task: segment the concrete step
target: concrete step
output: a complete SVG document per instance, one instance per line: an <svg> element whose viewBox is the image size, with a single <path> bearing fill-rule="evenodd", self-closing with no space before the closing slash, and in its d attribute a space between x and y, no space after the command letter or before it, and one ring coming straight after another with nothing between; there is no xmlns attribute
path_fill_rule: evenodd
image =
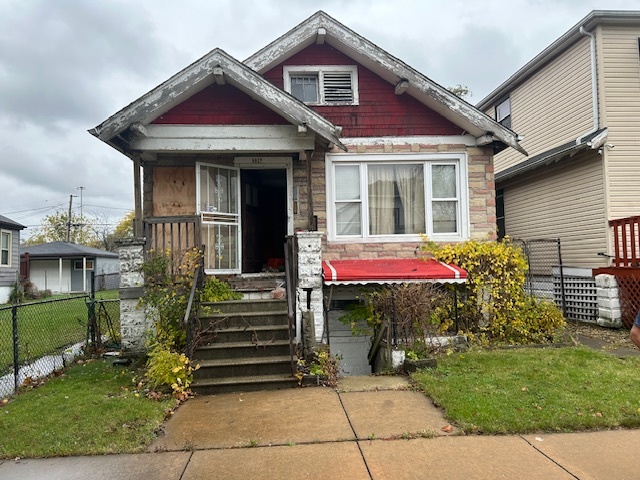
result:
<svg viewBox="0 0 640 480"><path fill-rule="evenodd" d="M291 375L291 359L289 355L284 356L277 356L246 358L233 358L198 361L200 368L194 372L194 379L210 379L230 377L236 377L287 374Z"/></svg>
<svg viewBox="0 0 640 480"><path fill-rule="evenodd" d="M263 276L264 275L252 276L232 277L227 280L229 284L235 291L244 292L270 291L276 288L276 287L285 283L285 278L284 274L274 274Z"/></svg>
<svg viewBox="0 0 640 480"><path fill-rule="evenodd" d="M205 302L201 304L201 307L207 307L214 313L236 313L259 312L287 312L287 305L285 300L267 299L269 300L236 300L220 302Z"/></svg>
<svg viewBox="0 0 640 480"><path fill-rule="evenodd" d="M204 379L194 380L190 387L196 394L205 395L223 393L278 389L298 387L298 380L290 375L265 375L234 377L224 377L212 379Z"/></svg>
<svg viewBox="0 0 640 480"><path fill-rule="evenodd" d="M272 356L284 356L289 355L290 349L290 345L288 340L276 340L259 344L252 342L236 342L214 343L197 348L194 353L193 357L196 361L207 360L213 360L233 358L256 358Z"/></svg>
<svg viewBox="0 0 640 480"><path fill-rule="evenodd" d="M277 340L289 340L288 329L288 325L279 325L253 326L252 325L216 329L212 335L213 339L212 343L243 342L251 342L259 346Z"/></svg>
<svg viewBox="0 0 640 480"><path fill-rule="evenodd" d="M288 325L288 317L286 312L276 311L252 311L241 313L236 312L232 313L214 313L200 317L201 324L203 329L209 328L211 326L216 330L223 328L254 326L283 325Z"/></svg>

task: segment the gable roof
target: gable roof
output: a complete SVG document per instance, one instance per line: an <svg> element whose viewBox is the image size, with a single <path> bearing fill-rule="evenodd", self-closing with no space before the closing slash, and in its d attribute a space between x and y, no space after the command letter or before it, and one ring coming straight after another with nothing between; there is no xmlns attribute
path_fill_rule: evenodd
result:
<svg viewBox="0 0 640 480"><path fill-rule="evenodd" d="M231 84L254 99L279 114L293 124L306 126L328 142L332 143L347 151L338 138L340 128L335 125L297 99L271 84L260 75L220 49L215 49L179 72L163 83L114 114L89 132L120 151L127 152L129 131L132 125L137 124L145 125L191 96L217 81Z"/></svg>
<svg viewBox="0 0 640 480"><path fill-rule="evenodd" d="M20 246L20 254L29 253L30 258L45 257L79 257L84 256L110 258L119 258L117 253L72 243L58 241L49 243L37 245L25 246Z"/></svg>
<svg viewBox="0 0 640 480"><path fill-rule="evenodd" d="M487 141L497 141L513 148L526 155L526 151L519 145L516 133L500 124L476 108L363 37L359 35L322 11L319 11L247 59L243 63L261 74L317 41L327 43L372 71L393 85L408 81L407 93L452 122L478 138L485 136Z"/></svg>
<svg viewBox="0 0 640 480"><path fill-rule="evenodd" d="M640 24L640 11L593 10L565 33L512 75L504 82L480 101L477 105L479 109L484 110L499 101L511 91L523 83L541 68L554 59L578 40L585 37L580 31L581 27L586 31L591 31L599 24L604 23L617 25Z"/></svg>
<svg viewBox="0 0 640 480"><path fill-rule="evenodd" d="M3 227L10 230L22 230L26 228L26 227L4 216L0 215L0 227Z"/></svg>

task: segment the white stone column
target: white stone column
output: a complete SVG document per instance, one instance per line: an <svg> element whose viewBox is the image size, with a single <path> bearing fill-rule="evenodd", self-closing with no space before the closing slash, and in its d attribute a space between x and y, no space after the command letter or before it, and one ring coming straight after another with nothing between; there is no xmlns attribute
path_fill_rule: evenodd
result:
<svg viewBox="0 0 640 480"><path fill-rule="evenodd" d="M595 275L597 291L598 315L597 324L604 327L615 328L619 328L623 325L621 320L622 316L619 297L619 291L616 279L614 275L606 274Z"/></svg>
<svg viewBox="0 0 640 480"><path fill-rule="evenodd" d="M307 292L310 292L310 310L313 314L315 335L316 341L321 341L324 327L324 313L322 287L322 239L323 233L314 231L302 231L296 233L298 248L298 283L296 292L297 304L296 320L297 342L301 340L300 336L302 319L302 313L307 311Z"/></svg>
<svg viewBox="0 0 640 480"><path fill-rule="evenodd" d="M124 354L133 355L141 355L145 353L146 332L151 328L151 320L146 317L145 309L140 304L140 299L143 295L144 279L141 269L144 262L144 256L145 238L140 238L122 239L118 244L120 271L120 288L119 292L120 302L121 349Z"/></svg>

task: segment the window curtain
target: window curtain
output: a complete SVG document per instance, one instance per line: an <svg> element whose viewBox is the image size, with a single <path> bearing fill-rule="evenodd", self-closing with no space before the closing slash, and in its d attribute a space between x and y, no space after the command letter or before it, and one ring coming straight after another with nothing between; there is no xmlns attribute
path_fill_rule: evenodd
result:
<svg viewBox="0 0 640 480"><path fill-rule="evenodd" d="M395 234L394 215L395 191L394 165L369 165L368 170L368 183L369 189L368 193L369 209L369 235L376 235Z"/></svg>
<svg viewBox="0 0 640 480"><path fill-rule="evenodd" d="M426 233L425 222L424 169L422 165L405 165L396 167L395 172L396 183L400 200L402 204L402 212L405 234Z"/></svg>

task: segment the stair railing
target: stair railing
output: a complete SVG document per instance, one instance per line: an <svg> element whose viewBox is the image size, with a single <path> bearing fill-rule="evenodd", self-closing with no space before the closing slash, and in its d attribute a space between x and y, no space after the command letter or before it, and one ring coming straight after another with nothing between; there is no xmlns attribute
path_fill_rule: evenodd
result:
<svg viewBox="0 0 640 480"><path fill-rule="evenodd" d="M294 360L295 353L294 339L296 335L296 291L298 274L297 271L297 244L295 236L287 236L285 239L285 282L287 306L288 327L290 352L291 372L292 376L296 374L296 360Z"/></svg>
<svg viewBox="0 0 640 480"><path fill-rule="evenodd" d="M194 276L187 305L183 322L186 333L186 353L187 357L191 358L195 349L195 343L199 321L199 303L197 293L203 285L204 281L204 259L203 255L200 255Z"/></svg>

